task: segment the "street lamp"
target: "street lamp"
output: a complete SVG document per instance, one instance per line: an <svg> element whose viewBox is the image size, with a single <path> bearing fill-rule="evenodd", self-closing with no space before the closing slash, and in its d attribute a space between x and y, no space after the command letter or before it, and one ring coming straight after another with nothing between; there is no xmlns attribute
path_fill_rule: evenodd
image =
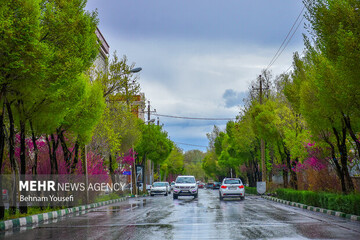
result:
<svg viewBox="0 0 360 240"><path fill-rule="evenodd" d="M145 121L145 123L154 123L155 121L155 119L150 119L152 120Z"/></svg>
<svg viewBox="0 0 360 240"><path fill-rule="evenodd" d="M134 68L129 71L132 73L136 73L141 71L143 69L140 67L136 67L138 68Z"/></svg>

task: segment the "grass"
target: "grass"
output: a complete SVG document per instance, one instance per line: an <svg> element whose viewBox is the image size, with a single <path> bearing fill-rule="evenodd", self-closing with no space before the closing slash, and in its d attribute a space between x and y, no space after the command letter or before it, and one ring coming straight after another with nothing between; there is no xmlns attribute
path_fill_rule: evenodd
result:
<svg viewBox="0 0 360 240"><path fill-rule="evenodd" d="M28 212L26 213L21 214L17 208L15 214L11 215L10 212L9 208L5 210L5 215L3 220L1 221L4 221L12 219L20 218L32 215L35 215L50 212L66 208L64 207L56 207L52 208L48 206L48 207L42 209L39 207L28 207Z"/></svg>

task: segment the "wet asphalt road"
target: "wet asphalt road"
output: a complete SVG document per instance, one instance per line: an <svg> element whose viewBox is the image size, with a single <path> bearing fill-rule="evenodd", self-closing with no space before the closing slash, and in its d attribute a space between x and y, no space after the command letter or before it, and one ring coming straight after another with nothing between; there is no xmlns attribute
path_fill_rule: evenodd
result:
<svg viewBox="0 0 360 240"><path fill-rule="evenodd" d="M198 200L191 197L181 197L177 200L173 200L172 196L159 196L133 199L123 202L98 208L77 216L65 217L53 223L41 224L33 229L21 229L13 233L2 233L0 239L64 239L139 239L143 240L152 239L277 239L360 239L360 223L320 213L313 212L265 200L257 196L247 196L244 201L236 200L230 200L220 201L218 197L218 190L212 190L200 189Z"/></svg>

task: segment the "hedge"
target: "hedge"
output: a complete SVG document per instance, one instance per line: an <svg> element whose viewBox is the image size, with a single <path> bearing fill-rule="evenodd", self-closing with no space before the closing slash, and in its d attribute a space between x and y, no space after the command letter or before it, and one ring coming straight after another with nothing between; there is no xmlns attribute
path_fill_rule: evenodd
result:
<svg viewBox="0 0 360 240"><path fill-rule="evenodd" d="M360 194L351 194L347 195L331 193L322 192L302 191L295 190L291 189L277 189L276 192L278 198L285 200L304 204L310 206L318 207L331 210L343 212L349 214L360 215Z"/></svg>
<svg viewBox="0 0 360 240"><path fill-rule="evenodd" d="M256 187L245 187L245 193L248 194L257 194L257 190Z"/></svg>

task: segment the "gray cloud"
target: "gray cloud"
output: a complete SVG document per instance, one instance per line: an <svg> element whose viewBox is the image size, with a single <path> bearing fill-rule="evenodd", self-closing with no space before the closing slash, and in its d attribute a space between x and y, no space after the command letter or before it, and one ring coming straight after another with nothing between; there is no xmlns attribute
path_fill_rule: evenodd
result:
<svg viewBox="0 0 360 240"><path fill-rule="evenodd" d="M236 106L243 105L243 99L247 96L247 92L236 92L235 90L231 89L226 89L222 97L225 101L225 105L228 109L229 108Z"/></svg>
<svg viewBox="0 0 360 240"><path fill-rule="evenodd" d="M119 56L126 54L131 62L144 69L139 73L142 92L159 114L179 116L217 118L230 118L236 116L245 96L250 82L268 65L302 8L302 1L266 0L231 0L227 1L207 0L157 0L153 1L143 0L126 1L110 0L88 0L87 9L91 10L98 9L100 23L99 27L110 46L110 52L116 50ZM224 128L227 121L202 121L160 117L160 122L173 141L201 145L207 145L206 133L211 131L214 124ZM293 52L304 48L300 28L283 53L271 68L274 76L283 72L291 65ZM195 148L187 145L181 146L186 150Z"/></svg>

